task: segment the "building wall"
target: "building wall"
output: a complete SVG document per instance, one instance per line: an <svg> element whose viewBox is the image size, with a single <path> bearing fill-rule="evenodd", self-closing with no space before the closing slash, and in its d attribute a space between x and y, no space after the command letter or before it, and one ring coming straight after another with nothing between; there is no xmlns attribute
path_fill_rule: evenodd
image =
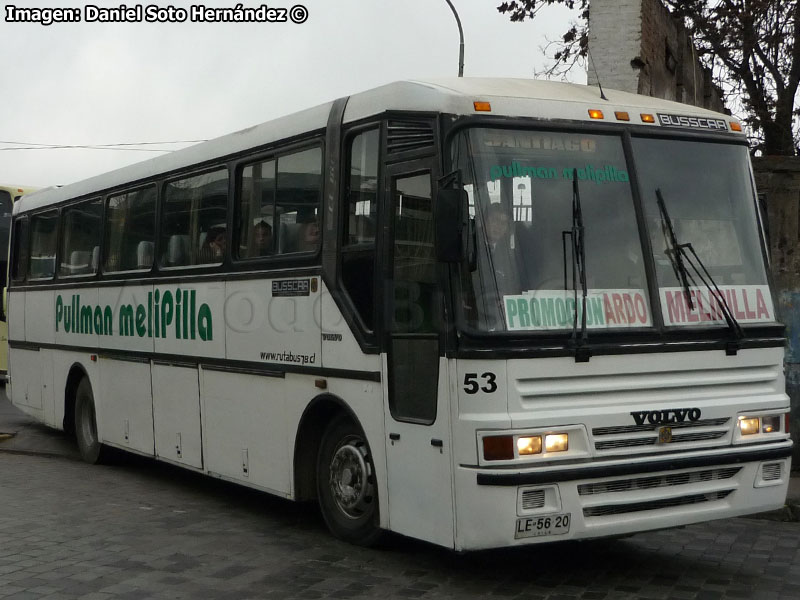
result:
<svg viewBox="0 0 800 600"><path fill-rule="evenodd" d="M589 23L589 49L594 63L587 61L588 84L596 85L598 80L605 87L686 103L723 112L724 108L719 90L713 85L711 75L697 60L694 48L683 24L671 16L660 0L591 0Z"/></svg>
<svg viewBox="0 0 800 600"><path fill-rule="evenodd" d="M796 443L793 459L795 465L800 464L800 396L800 193L800 157L790 157L771 156L753 159L756 186L766 208L771 262L770 269L773 281L778 318L786 325L787 346L785 364L786 390L791 399L792 415L791 429Z"/></svg>

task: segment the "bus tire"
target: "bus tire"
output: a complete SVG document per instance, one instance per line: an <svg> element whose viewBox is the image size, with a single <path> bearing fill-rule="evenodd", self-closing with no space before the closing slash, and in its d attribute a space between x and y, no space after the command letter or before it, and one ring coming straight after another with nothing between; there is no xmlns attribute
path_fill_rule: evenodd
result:
<svg viewBox="0 0 800 600"><path fill-rule="evenodd" d="M330 531L338 538L357 545L370 546L378 542L382 532L379 526L379 512L376 476L370 450L363 432L351 419L341 414L330 423L323 436L317 460L317 492L322 515Z"/></svg>
<svg viewBox="0 0 800 600"><path fill-rule="evenodd" d="M106 454L106 449L100 441L97 431L95 405L91 385L88 378L84 377L80 382L76 391L74 424L75 422L75 431L78 448L82 459L89 464L97 464L103 462Z"/></svg>

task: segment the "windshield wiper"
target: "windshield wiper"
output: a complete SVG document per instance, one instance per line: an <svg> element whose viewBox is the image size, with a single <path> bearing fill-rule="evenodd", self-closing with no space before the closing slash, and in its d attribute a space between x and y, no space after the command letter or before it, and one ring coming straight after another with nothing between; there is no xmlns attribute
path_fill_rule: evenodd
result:
<svg viewBox="0 0 800 600"><path fill-rule="evenodd" d="M709 300L715 297L717 306L720 310L730 330L737 339L726 346L726 354L735 355L740 348L739 342L744 336L744 331L734 316L723 293L694 249L691 243L679 243L660 188L656 192L657 201L661 215L662 227L668 234L672 248L665 251L683 287L686 300L690 310L694 310L694 305L689 287L689 280L696 284L694 278L688 271L685 263L689 264L709 293Z"/></svg>
<svg viewBox="0 0 800 600"><path fill-rule="evenodd" d="M674 271L684 290L685 297L691 310L693 310L694 306L690 291L688 279L691 277L688 273L685 265L683 261L683 253L680 249L672 222L667 211L661 190L659 187L656 191L657 203L659 208L662 225L662 230L666 231L668 235L671 249L665 249L665 253L669 259Z"/></svg>
<svg viewBox="0 0 800 600"><path fill-rule="evenodd" d="M587 299L587 284L584 233L584 228L578 179L578 170L575 169L573 175L572 229L570 235L572 243L573 271L573 287L575 311L573 323L573 331L571 340L575 347L575 362L588 362L592 353L586 345L587 339L587 317L586 313ZM582 291L581 308L581 316L580 337L578 337L578 301L576 281L576 269Z"/></svg>

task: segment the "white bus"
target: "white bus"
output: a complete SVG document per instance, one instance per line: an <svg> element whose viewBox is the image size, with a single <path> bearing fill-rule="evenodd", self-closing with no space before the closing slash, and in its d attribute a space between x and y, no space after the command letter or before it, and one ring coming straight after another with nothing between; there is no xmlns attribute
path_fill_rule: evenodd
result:
<svg viewBox="0 0 800 600"><path fill-rule="evenodd" d="M341 539L369 545L386 529L460 551L626 534L782 507L789 479L791 444L783 371L784 327L776 321L746 138L731 117L676 103L611 91L605 101L594 87L524 80L459 79L393 83L75 184L26 196L14 208L10 305L10 393L13 403L50 426L75 432L83 458L97 463L110 448L134 452L295 500L317 499L329 529Z"/></svg>

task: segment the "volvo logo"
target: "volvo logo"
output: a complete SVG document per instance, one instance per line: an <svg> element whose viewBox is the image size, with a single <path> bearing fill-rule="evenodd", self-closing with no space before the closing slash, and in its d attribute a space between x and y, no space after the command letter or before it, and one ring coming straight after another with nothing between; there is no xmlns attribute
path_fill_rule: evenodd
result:
<svg viewBox="0 0 800 600"><path fill-rule="evenodd" d="M673 423L682 423L688 420L692 422L700 420L701 414L700 408L683 408L681 409L671 409L651 411L639 411L630 413L637 425L642 425L646 422L653 425Z"/></svg>
<svg viewBox="0 0 800 600"><path fill-rule="evenodd" d="M666 426L659 429L659 443L666 444L672 442L672 428Z"/></svg>

